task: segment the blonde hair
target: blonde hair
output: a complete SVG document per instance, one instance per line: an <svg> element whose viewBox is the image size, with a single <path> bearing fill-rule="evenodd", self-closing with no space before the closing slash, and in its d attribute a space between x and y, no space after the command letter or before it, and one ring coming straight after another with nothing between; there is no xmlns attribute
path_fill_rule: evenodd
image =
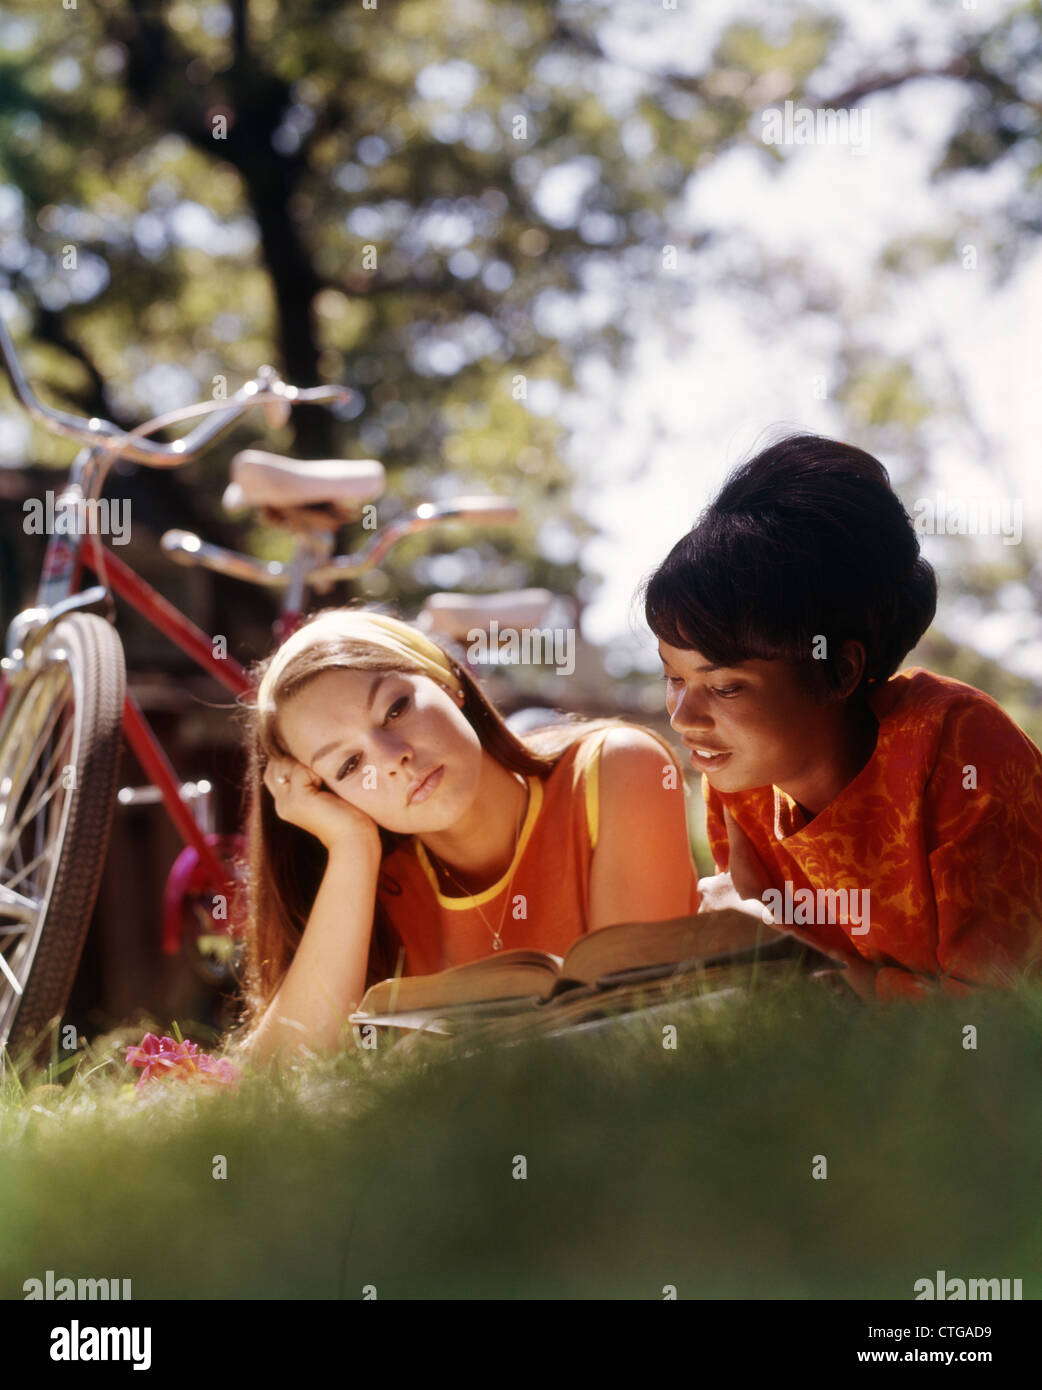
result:
<svg viewBox="0 0 1042 1390"><path fill-rule="evenodd" d="M250 670L257 697L244 705L247 768L244 792L246 911L243 981L244 1011L231 1042L244 1042L280 986L298 946L327 865L327 850L315 836L279 818L263 778L268 760L291 755L278 729L278 712L294 694L326 672L341 669L423 673L463 694L461 712L475 730L483 748L509 770L545 779L567 748L590 732L623 724L618 718L583 720L568 718L520 738L508 725L463 664L409 625L386 615L343 608L324 610L310 619L273 653ZM366 985L392 976L400 964L401 944L377 901ZM405 837L380 828L384 857Z"/></svg>
<svg viewBox="0 0 1042 1390"><path fill-rule="evenodd" d="M390 654L401 658L450 688L455 693L461 693L463 688L446 653L417 629L391 616L355 609L338 608L323 611L296 630L278 649L270 661L257 693L257 703L262 706L272 705L274 691L284 670L294 659L316 643L329 639L351 638L375 647L385 647Z"/></svg>

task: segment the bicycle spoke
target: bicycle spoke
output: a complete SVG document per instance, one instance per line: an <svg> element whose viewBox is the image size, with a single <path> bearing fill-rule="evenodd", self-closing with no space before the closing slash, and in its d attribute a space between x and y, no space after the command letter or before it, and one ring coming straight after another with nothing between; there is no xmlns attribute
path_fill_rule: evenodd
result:
<svg viewBox="0 0 1042 1390"><path fill-rule="evenodd" d="M40 758L43 749L53 732L54 727L64 710L67 702L49 698L39 701L45 715L44 727L35 732L30 744L25 738L18 741L19 756L12 771L5 773L3 780L5 787L5 804L0 806L0 826L2 828L8 805L15 805L20 798L27 770L33 768ZM32 709L26 722L31 724ZM50 695L45 686L44 694Z"/></svg>
<svg viewBox="0 0 1042 1390"><path fill-rule="evenodd" d="M6 881L5 887L12 888L23 880L26 874L30 872L48 856L46 850L39 854L27 864L23 866L18 874Z"/></svg>
<svg viewBox="0 0 1042 1390"><path fill-rule="evenodd" d="M65 732L61 735L61 740L56 746L48 764L47 770L42 776L47 777L53 769L57 760L68 741L73 729L72 720L67 723ZM64 706L59 708L56 714L56 718L50 721L46 739L38 741L39 756L42 756L47 741L52 737L56 720L65 710Z"/></svg>
<svg viewBox="0 0 1042 1390"><path fill-rule="evenodd" d="M42 827L38 822L35 827L35 853L32 859L27 864L22 861L22 853L21 838L16 843L16 852L11 858L17 860L13 876L6 880L9 886L19 882L40 863L48 857L47 838L42 832ZM41 809L59 788L55 787L50 790L46 799L40 803Z"/></svg>
<svg viewBox="0 0 1042 1390"><path fill-rule="evenodd" d="M2 952L0 952L0 971L7 979L10 985L18 996L23 995L23 988L8 964Z"/></svg>
<svg viewBox="0 0 1042 1390"><path fill-rule="evenodd" d="M34 704L26 706L24 720L27 727L18 746L22 755L16 766L20 772L27 764L31 765L37 751L49 736L66 703L64 696L68 685L67 673L60 669L42 673L40 691L36 692ZM31 745L27 745L26 740L29 736L33 737Z"/></svg>
<svg viewBox="0 0 1042 1390"><path fill-rule="evenodd" d="M43 796L37 795L37 800L28 806L13 829L13 834L20 838L21 832L31 819L35 819L40 810L59 788L57 784L47 789ZM69 739L65 737L56 747L49 760L47 768L41 775L33 789L33 793L37 794L40 785L46 782L60 758ZM70 737L73 731L71 721L67 729Z"/></svg>
<svg viewBox="0 0 1042 1390"><path fill-rule="evenodd" d="M6 951L18 954L39 918L43 899L14 891L44 865L51 865L54 826L60 822L64 799L55 800L55 792L66 791L57 772L65 758L75 731L75 722L70 716L70 684L66 670L59 668L43 675L32 703L26 705L21 722L20 737L7 745L16 748L16 756L7 763L2 781L6 800L0 808L0 839L9 857L5 882L0 885L0 973L21 994ZM26 862L24 858L26 831L30 827L32 857ZM16 819L3 824L10 807ZM33 892L37 886L34 881L29 886Z"/></svg>
<svg viewBox="0 0 1042 1390"><path fill-rule="evenodd" d="M62 786L59 779L42 794L38 796L34 803L28 807L16 826L16 831L20 832L31 820L35 820L42 809L58 790L66 791L70 789ZM51 765L47 770L47 774L51 772L55 759L51 759ZM45 782L45 777L41 777L41 783Z"/></svg>
<svg viewBox="0 0 1042 1390"><path fill-rule="evenodd" d="M32 920L38 911L38 904L35 900L27 898L16 892L7 885L0 884L0 915L6 914L23 924ZM21 930L20 926L11 928L11 930Z"/></svg>
<svg viewBox="0 0 1042 1390"><path fill-rule="evenodd" d="M34 800L25 811L14 828L15 836L12 858L17 861L15 875L8 880L8 887L19 883L48 856L47 846L49 839L48 831L52 823L51 816L44 817L39 814L58 790L57 784L50 787L40 796L39 786L45 786L48 778L62 752L63 739L50 757L47 768L31 790ZM22 856L22 830L31 817L34 821L34 844L35 854L28 864L24 863Z"/></svg>

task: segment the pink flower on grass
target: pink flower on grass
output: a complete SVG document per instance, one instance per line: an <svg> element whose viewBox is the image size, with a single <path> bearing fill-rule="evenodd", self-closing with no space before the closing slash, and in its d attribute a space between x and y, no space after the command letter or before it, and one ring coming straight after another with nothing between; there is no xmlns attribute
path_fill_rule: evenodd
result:
<svg viewBox="0 0 1042 1390"><path fill-rule="evenodd" d="M143 1069L136 1089L140 1089L147 1081L167 1077L185 1080L195 1079L210 1085L226 1084L237 1086L241 1075L239 1069L227 1059L200 1052L197 1044L187 1041L178 1041L168 1036L158 1037L150 1033L145 1035L140 1044L127 1046L126 1059L129 1064Z"/></svg>

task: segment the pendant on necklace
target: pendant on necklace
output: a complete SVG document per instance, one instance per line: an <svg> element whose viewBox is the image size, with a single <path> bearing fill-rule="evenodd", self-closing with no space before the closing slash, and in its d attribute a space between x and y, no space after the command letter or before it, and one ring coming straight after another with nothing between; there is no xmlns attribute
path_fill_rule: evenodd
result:
<svg viewBox="0 0 1042 1390"><path fill-rule="evenodd" d="M495 950L499 950L502 946L502 942L500 936L497 934L494 935L493 948Z"/></svg>

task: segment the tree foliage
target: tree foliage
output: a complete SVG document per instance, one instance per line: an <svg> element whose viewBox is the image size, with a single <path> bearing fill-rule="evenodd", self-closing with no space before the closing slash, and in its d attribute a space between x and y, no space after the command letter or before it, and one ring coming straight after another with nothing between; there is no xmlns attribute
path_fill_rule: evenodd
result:
<svg viewBox="0 0 1042 1390"><path fill-rule="evenodd" d="M268 444L306 455L380 456L390 469L394 499L484 489L516 495L526 520L513 535L471 535L452 572L454 584L492 589L534 581L569 593L580 579L577 543L588 528L572 508L558 407L583 362L623 363L633 331L698 292L691 278L662 275L663 248L676 245L696 262L714 229L693 230L678 212L693 180L734 145L756 142L766 162L786 156L757 142L754 116L766 103L809 93L838 106L916 80L961 83L968 98L938 173L1018 160L1029 184L1039 175L1037 87L1028 62L1042 46L1039 3L1020 6L939 66L903 53L887 71L861 73L841 91L825 89L843 29L835 18L808 10L768 27L755 11L725 26L707 62L685 66L680 53L650 70L605 39L613 7L548 0L337 0L213 0L64 0L75 8L13 0L4 10L0 67L0 222L3 270L20 299L27 362L66 403L125 422L211 393L219 377L234 387L272 357L293 382L345 381L358 395L339 420L312 409ZM915 429L925 407L905 364L864 361L849 347L844 402L869 425ZM411 541L396 572L396 592L406 600L445 582L446 571L424 558L436 542ZM229 453L256 435L241 430L193 476L214 488L223 483ZM1037 204L1024 201L1016 210L1020 229L1037 232ZM67 451L39 437L38 456L57 461Z"/></svg>

